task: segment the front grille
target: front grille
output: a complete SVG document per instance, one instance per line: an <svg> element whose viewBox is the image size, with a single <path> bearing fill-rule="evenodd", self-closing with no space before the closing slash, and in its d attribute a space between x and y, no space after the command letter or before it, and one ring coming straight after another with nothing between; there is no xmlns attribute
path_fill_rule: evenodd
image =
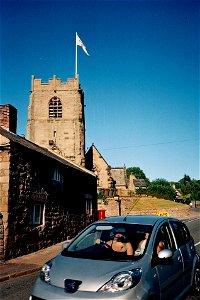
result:
<svg viewBox="0 0 200 300"><path fill-rule="evenodd" d="M45 299L37 297L32 295L32 300L45 300Z"/></svg>
<svg viewBox="0 0 200 300"><path fill-rule="evenodd" d="M65 279L65 292L70 293L75 293L78 289L80 285L82 282L82 281L70 279Z"/></svg>

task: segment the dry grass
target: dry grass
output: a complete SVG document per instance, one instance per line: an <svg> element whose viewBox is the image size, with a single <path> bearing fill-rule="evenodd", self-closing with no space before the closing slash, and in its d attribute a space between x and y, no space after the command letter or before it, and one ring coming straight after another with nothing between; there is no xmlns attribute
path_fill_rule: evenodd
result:
<svg viewBox="0 0 200 300"><path fill-rule="evenodd" d="M188 209L188 205L168 200L149 197L144 197L140 196L142 197L133 197L129 198L130 200L129 204L131 208L131 210L151 210L158 209L156 210L173 209Z"/></svg>

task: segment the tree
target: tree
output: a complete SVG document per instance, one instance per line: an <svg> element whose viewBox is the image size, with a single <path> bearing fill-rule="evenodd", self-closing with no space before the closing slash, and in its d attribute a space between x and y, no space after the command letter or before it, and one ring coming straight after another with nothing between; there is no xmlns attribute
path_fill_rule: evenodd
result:
<svg viewBox="0 0 200 300"><path fill-rule="evenodd" d="M191 180L190 176L185 174L183 178L179 181L180 183L185 185L186 186L189 182L190 184Z"/></svg>
<svg viewBox="0 0 200 300"><path fill-rule="evenodd" d="M176 196L176 192L169 182L167 180L160 178L162 179L157 179L149 183L147 190L147 194L153 196L157 197L158 198L163 198L169 200L175 200Z"/></svg>
<svg viewBox="0 0 200 300"><path fill-rule="evenodd" d="M143 170L142 170L138 167L131 167L126 169L126 174L128 178L131 174L133 175L138 179L147 179L145 174L144 174Z"/></svg>
<svg viewBox="0 0 200 300"><path fill-rule="evenodd" d="M154 186L164 186L171 187L170 181L169 183L166 179L160 178L157 179L151 182L151 185Z"/></svg>
<svg viewBox="0 0 200 300"><path fill-rule="evenodd" d="M194 201L195 205L196 208L196 202L200 200L200 187L199 185L199 190L194 190L191 192L190 199L192 201Z"/></svg>
<svg viewBox="0 0 200 300"><path fill-rule="evenodd" d="M189 176L188 175L184 175L184 176L185 177L180 180L179 181L176 185L176 187L180 189L183 195L191 194L193 190L199 191L200 189L200 181L198 180L191 180Z"/></svg>

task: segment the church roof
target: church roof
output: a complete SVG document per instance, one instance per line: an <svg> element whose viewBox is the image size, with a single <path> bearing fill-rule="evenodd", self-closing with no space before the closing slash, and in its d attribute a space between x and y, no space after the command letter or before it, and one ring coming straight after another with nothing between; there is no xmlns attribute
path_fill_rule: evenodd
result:
<svg viewBox="0 0 200 300"><path fill-rule="evenodd" d="M99 154L99 158L100 156L101 158L105 163L108 167L109 166L105 159L101 154L94 144L94 142L89 149L86 154L86 158L88 154L91 150L93 154L94 150L95 151Z"/></svg>
<svg viewBox="0 0 200 300"><path fill-rule="evenodd" d="M115 167L117 168L111 168L111 174L112 178L116 181L116 185L119 186L126 186L126 175L124 167L118 167L120 168Z"/></svg>
<svg viewBox="0 0 200 300"><path fill-rule="evenodd" d="M146 187L147 185L144 179L133 179L134 186L139 188L140 187Z"/></svg>

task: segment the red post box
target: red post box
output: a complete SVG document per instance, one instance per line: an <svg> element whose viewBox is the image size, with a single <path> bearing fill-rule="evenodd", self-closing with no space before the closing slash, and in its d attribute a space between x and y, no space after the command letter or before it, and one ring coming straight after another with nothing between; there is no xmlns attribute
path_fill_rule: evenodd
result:
<svg viewBox="0 0 200 300"><path fill-rule="evenodd" d="M102 209L98 210L98 219L104 219L105 217L105 209Z"/></svg>

